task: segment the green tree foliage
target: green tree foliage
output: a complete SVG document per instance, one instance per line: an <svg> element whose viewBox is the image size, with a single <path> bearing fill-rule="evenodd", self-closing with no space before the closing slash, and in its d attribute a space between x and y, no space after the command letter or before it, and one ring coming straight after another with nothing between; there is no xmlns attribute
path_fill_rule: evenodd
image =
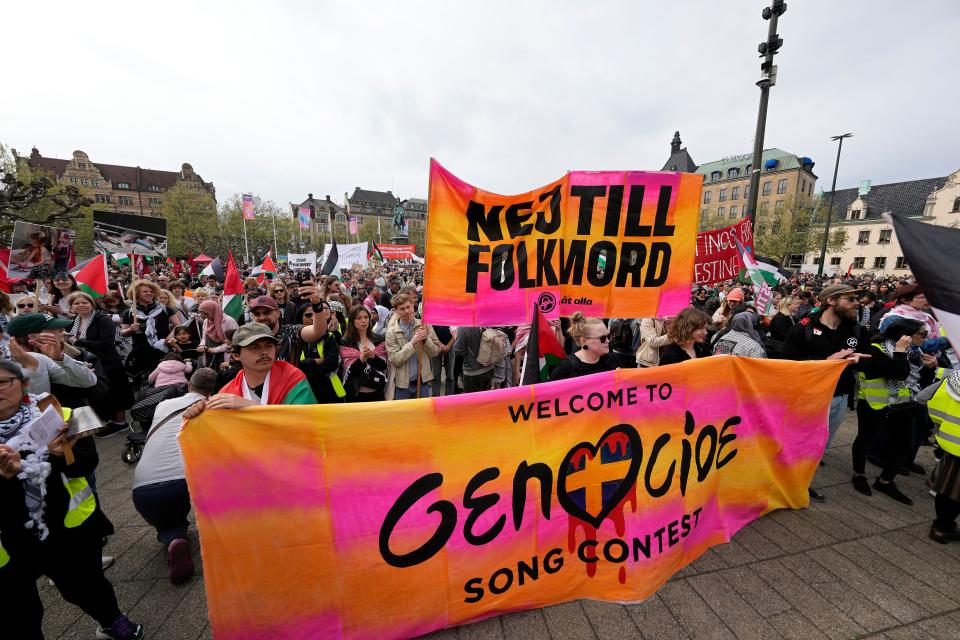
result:
<svg viewBox="0 0 960 640"><path fill-rule="evenodd" d="M822 203L820 198L815 199L791 197L787 199L782 209L758 213L754 237L756 253L779 260L783 264L787 263L791 255L819 252L823 237L823 231L826 213L826 203ZM828 243L828 251L833 252L842 250L847 238L846 228L838 225L831 231Z"/></svg>
<svg viewBox="0 0 960 640"><path fill-rule="evenodd" d="M218 223L216 202L208 192L200 193L179 184L167 190L164 194L161 212L167 221L168 255L173 256L187 256L190 251L196 255L217 243L220 232Z"/></svg>
<svg viewBox="0 0 960 640"><path fill-rule="evenodd" d="M257 195L253 195L255 219L246 222L246 234L251 264L258 264L265 253L274 247L274 223L276 230L276 239L277 249L274 254L285 254L297 248L299 236L297 222L292 216L289 209L279 207L272 201L262 199ZM210 246L224 259L229 249L238 260L243 260L245 255L244 236L244 222L242 216L242 194L234 194L220 205L218 216L220 234ZM214 255L204 248L209 255Z"/></svg>

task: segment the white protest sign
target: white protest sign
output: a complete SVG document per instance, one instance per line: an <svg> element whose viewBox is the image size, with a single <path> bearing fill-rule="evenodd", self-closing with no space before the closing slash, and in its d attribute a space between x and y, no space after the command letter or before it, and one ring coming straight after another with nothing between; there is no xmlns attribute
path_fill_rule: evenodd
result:
<svg viewBox="0 0 960 640"><path fill-rule="evenodd" d="M368 242L348 244L337 244L338 261L334 273L339 274L341 269L345 269L352 268L355 264L365 268L368 263ZM325 245L323 255L320 261L321 264L325 263L327 255L330 250L332 245Z"/></svg>
<svg viewBox="0 0 960 640"><path fill-rule="evenodd" d="M316 252L308 252L310 253L299 254L291 253L287 255L288 268L292 271L301 271L309 269L312 273L316 273L317 267L317 256Z"/></svg>
<svg viewBox="0 0 960 640"><path fill-rule="evenodd" d="M41 414L28 425L28 433L32 441L39 446L43 445L47 445L58 436L58 430L64 426L62 415L58 412L54 406L48 406Z"/></svg>

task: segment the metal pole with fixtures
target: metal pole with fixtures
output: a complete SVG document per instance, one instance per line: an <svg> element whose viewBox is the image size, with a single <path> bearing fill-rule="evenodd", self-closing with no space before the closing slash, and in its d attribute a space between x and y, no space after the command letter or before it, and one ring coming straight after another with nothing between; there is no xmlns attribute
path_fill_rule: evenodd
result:
<svg viewBox="0 0 960 640"><path fill-rule="evenodd" d="M824 234L822 242L820 257L818 268L818 277L821 277L823 274L831 220L833 215L833 206L836 188L836 184L839 162L843 139L854 136L851 132L836 136L832 136L830 140L839 141L834 173L831 190L830 201L826 217Z"/></svg>

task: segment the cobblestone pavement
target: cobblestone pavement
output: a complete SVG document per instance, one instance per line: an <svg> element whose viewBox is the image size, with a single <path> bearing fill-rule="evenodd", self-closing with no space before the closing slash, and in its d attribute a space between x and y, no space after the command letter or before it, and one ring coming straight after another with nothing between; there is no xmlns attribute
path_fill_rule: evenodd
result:
<svg viewBox="0 0 960 640"><path fill-rule="evenodd" d="M909 508L879 494L866 499L850 487L850 447L855 431L855 414L850 414L813 482L829 499L805 510L773 512L741 530L729 544L717 546L676 575L649 600L635 606L581 601L498 617L425 636L431 640L665 638L789 638L960 639L960 544L938 545L927 538L934 507L921 476L898 477L898 484L916 503ZM119 460L124 438L120 436L99 443L101 463L96 476L103 506L117 528L105 551L117 559L107 574L115 586L123 610L146 627L147 638L181 640L210 638L202 574L179 588L167 582L165 556L152 531L134 510L130 496L132 469ZM42 594L46 610L44 629L47 638L93 638L95 623L67 602L42 578ZM923 448L919 460L928 470L934 464L929 448ZM199 548L195 530L192 543Z"/></svg>

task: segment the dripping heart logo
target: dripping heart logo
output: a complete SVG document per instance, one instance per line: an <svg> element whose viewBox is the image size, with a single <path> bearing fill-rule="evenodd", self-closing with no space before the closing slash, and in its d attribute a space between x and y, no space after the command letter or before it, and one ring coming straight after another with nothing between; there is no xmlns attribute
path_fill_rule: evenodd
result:
<svg viewBox="0 0 960 640"><path fill-rule="evenodd" d="M642 456L642 441L637 431L630 424L619 424L608 429L596 443L581 442L573 446L564 457L557 474L557 497L560 504L567 513L597 528L628 494L635 483L641 466Z"/></svg>

